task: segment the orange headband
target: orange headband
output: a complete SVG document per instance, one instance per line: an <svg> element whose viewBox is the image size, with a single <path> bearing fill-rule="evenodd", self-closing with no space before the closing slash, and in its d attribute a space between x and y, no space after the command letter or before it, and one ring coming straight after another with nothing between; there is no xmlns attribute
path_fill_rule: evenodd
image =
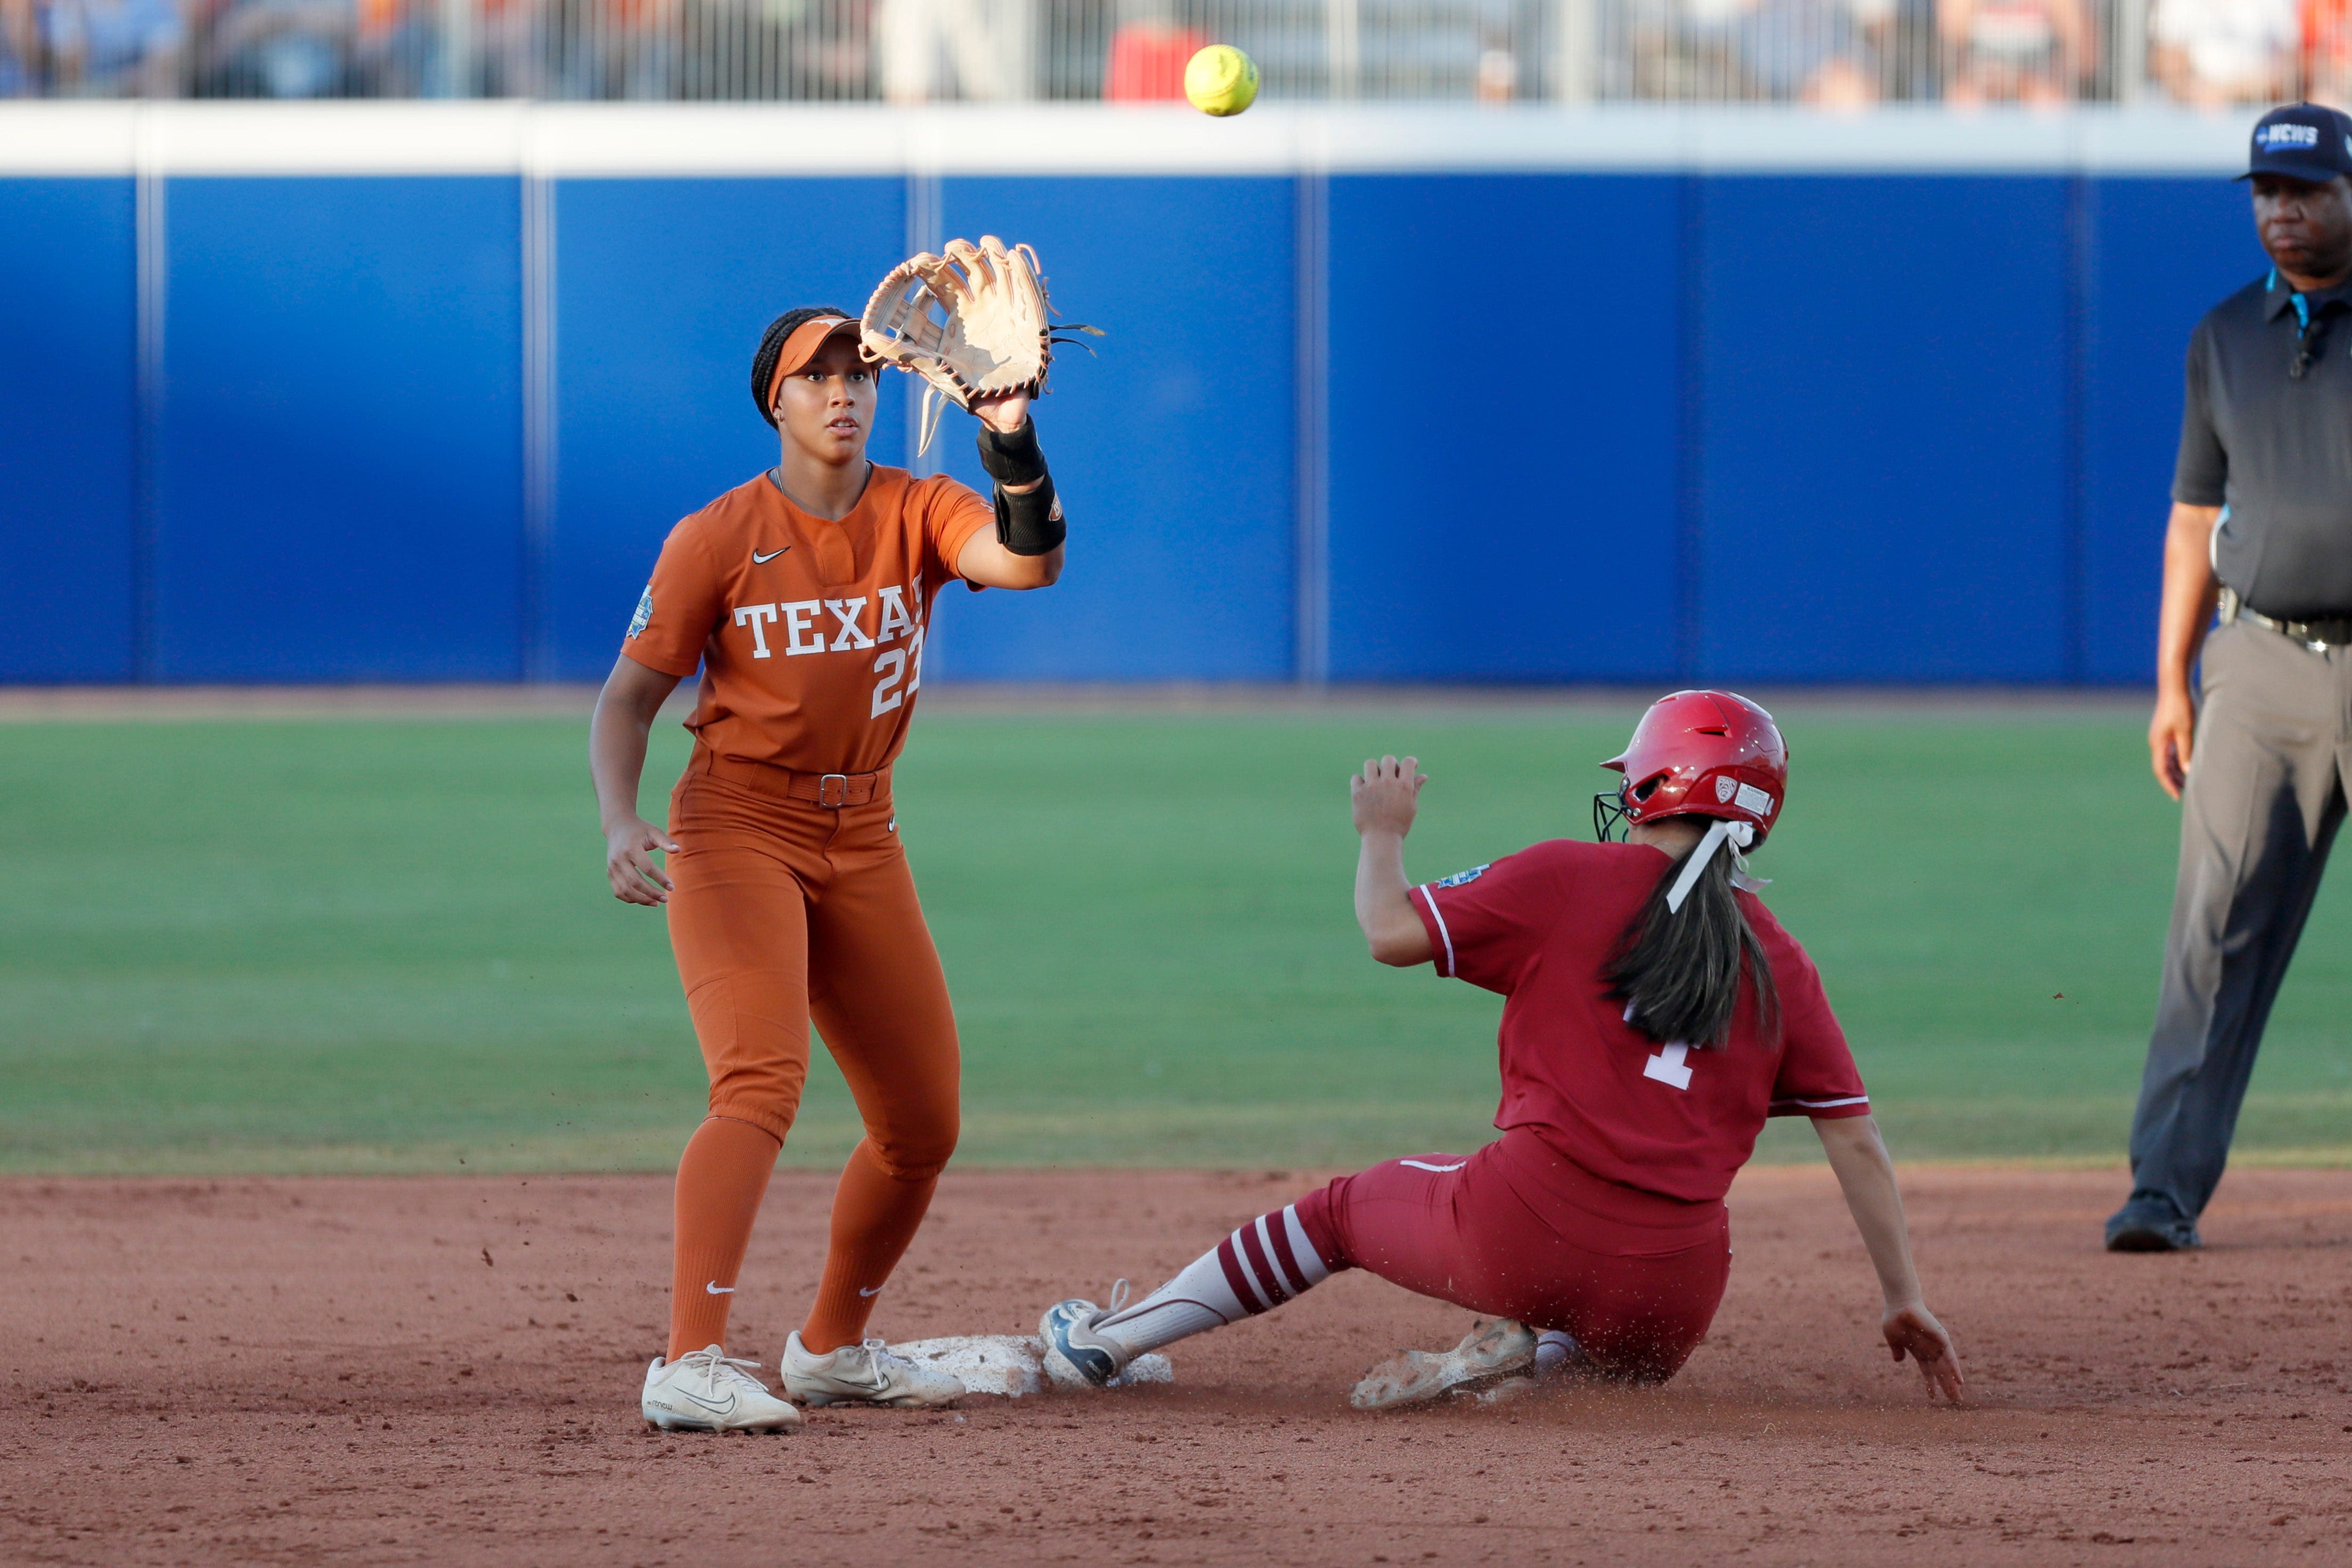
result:
<svg viewBox="0 0 2352 1568"><path fill-rule="evenodd" d="M857 325L849 318L839 316L822 316L804 322L789 334L782 346L767 393L768 408L773 409L784 377L803 367L819 351L824 342L842 328Z"/></svg>

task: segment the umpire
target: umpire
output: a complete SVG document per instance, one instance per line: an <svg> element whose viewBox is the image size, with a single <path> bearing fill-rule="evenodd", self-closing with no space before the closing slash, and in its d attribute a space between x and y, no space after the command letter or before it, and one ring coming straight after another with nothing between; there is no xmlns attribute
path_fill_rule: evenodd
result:
<svg viewBox="0 0 2352 1568"><path fill-rule="evenodd" d="M2151 752L2157 780L2183 805L2181 848L2160 995L2131 1137L2132 1194L2105 1227L2110 1250L2165 1251L2199 1246L2197 1221L2220 1179L2265 1023L2310 909L2346 805L2347 770L2352 767L2352 326L2342 322L2352 300L2352 117L2306 102L2270 111L2252 132L2250 174L2254 221L2272 269L2213 308L2195 329L2187 359L2186 402L2165 551ZM2201 713L2189 687L2201 647Z"/></svg>

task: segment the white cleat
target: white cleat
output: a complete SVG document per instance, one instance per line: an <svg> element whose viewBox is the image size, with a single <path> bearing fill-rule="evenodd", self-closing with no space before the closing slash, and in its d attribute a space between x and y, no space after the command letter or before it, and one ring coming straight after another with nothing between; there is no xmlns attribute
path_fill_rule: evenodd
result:
<svg viewBox="0 0 2352 1568"><path fill-rule="evenodd" d="M924 1408L948 1405L966 1394L966 1387L959 1378L918 1364L889 1351L881 1340L872 1338L858 1345L842 1346L822 1356L807 1352L797 1331L789 1335L781 1365L784 1393L789 1398L814 1408L848 1402L903 1408Z"/></svg>
<svg viewBox="0 0 2352 1568"><path fill-rule="evenodd" d="M1066 1300L1048 1308L1040 1319L1039 1334L1042 1344L1041 1366L1050 1382L1060 1389L1105 1388L1122 1375L1135 1357L1120 1341L1096 1329L1097 1322L1121 1310L1128 1296L1128 1282L1122 1279L1115 1284L1108 1308L1100 1308L1082 1299Z"/></svg>
<svg viewBox="0 0 2352 1568"><path fill-rule="evenodd" d="M1440 1353L1408 1349L1369 1371L1354 1388L1349 1402L1360 1410L1384 1410L1427 1402L1458 1387L1530 1366L1536 1356L1537 1336L1517 1321L1506 1319L1478 1322L1454 1350Z"/></svg>
<svg viewBox="0 0 2352 1568"><path fill-rule="evenodd" d="M1456 1384L1450 1391L1454 1400L1490 1406L1517 1401L1572 1379L1599 1375L1573 1337L1564 1331L1552 1330L1538 1332L1528 1373Z"/></svg>
<svg viewBox="0 0 2352 1568"><path fill-rule="evenodd" d="M725 1356L721 1346L713 1345L668 1363L657 1356L647 1367L640 1406L646 1421L663 1430L759 1431L790 1432L798 1428L802 1417L795 1406L772 1394L751 1372L759 1363Z"/></svg>

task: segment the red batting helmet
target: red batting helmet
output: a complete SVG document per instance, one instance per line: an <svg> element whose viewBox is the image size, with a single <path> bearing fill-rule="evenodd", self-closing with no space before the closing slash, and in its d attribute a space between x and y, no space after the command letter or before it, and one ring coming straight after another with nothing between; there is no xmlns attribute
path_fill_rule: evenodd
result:
<svg viewBox="0 0 2352 1568"><path fill-rule="evenodd" d="M1616 816L1634 825L1679 815L1696 815L1752 825L1755 844L1760 844L1777 818L1786 793L1788 751L1771 715L1748 700L1723 690L1687 690L1667 695L1648 708L1622 754L1601 764L1626 774L1617 792L1595 796L1596 830L1605 840Z"/></svg>

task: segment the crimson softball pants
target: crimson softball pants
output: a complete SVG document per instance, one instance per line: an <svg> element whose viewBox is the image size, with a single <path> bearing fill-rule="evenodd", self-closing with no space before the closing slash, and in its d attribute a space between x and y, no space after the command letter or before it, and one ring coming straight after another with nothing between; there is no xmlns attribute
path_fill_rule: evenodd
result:
<svg viewBox="0 0 2352 1568"><path fill-rule="evenodd" d="M1634 1191L1591 1176L1523 1127L1466 1157L1434 1153L1393 1160L1333 1182L1297 1202L1296 1213L1308 1237L1331 1269L1358 1267L1418 1293L1572 1335L1598 1371L1635 1381L1662 1382L1677 1372L1704 1337L1727 1286L1729 1257L1727 1212L1721 1203L1692 1203Z"/></svg>

